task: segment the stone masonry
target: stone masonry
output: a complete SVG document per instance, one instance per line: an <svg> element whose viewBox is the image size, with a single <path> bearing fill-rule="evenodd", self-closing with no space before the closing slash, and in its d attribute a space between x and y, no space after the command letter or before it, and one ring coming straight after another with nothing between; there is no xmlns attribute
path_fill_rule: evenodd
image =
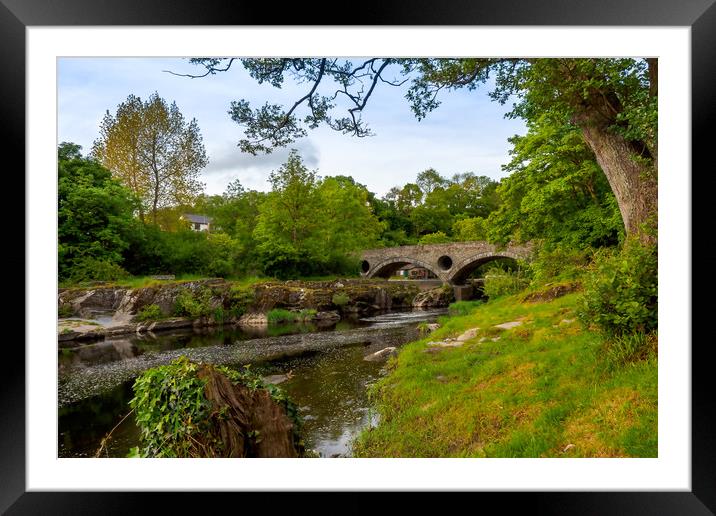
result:
<svg viewBox="0 0 716 516"><path fill-rule="evenodd" d="M492 260L503 257L524 260L529 259L533 253L531 244L499 246L482 241L471 241L440 244L405 246L367 250L362 253L361 275L367 278L380 277L389 277L399 269L408 264L413 264L430 270L445 284L456 286L463 285L468 275L477 267Z"/></svg>

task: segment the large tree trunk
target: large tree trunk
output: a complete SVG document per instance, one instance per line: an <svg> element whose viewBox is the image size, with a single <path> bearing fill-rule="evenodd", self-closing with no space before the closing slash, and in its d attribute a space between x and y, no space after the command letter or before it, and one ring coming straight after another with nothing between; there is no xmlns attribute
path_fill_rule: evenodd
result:
<svg viewBox="0 0 716 516"><path fill-rule="evenodd" d="M644 158L645 149L633 142L629 142L610 128L615 118L605 116L605 109L600 109L592 105L592 109L587 108L572 119L581 128L584 139L594 153L598 163L604 172L615 196L621 213L627 236L637 238L643 243L654 243L656 239L656 232L647 229L656 227L657 219L657 183L655 162L650 154ZM641 153L642 159L636 158Z"/></svg>

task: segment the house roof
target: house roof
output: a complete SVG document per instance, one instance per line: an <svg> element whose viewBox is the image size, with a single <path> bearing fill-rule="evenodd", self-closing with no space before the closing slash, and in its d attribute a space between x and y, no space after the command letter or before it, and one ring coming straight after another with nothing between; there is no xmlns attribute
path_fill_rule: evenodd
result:
<svg viewBox="0 0 716 516"><path fill-rule="evenodd" d="M209 217L202 215L187 214L183 214L182 217L183 218L193 223L205 224L209 224L210 223L212 219Z"/></svg>

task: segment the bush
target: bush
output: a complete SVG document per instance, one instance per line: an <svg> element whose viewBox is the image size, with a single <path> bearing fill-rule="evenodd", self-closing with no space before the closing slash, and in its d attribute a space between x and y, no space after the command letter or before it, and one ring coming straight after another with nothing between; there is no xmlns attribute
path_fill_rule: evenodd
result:
<svg viewBox="0 0 716 516"><path fill-rule="evenodd" d="M633 333L647 333L657 329L657 250L655 245L644 246L635 241L629 241L619 253L603 250L597 254L590 274L586 277L582 308L579 313L580 319L587 324L594 324L607 334L616 336Z"/></svg>
<svg viewBox="0 0 716 516"><path fill-rule="evenodd" d="M332 297L332 303L337 306L342 307L348 304L350 297L344 292L335 292Z"/></svg>
<svg viewBox="0 0 716 516"><path fill-rule="evenodd" d="M58 309L58 318L65 318L72 317L74 314L74 310L71 304L69 303L65 303L61 305L60 305Z"/></svg>
<svg viewBox="0 0 716 516"><path fill-rule="evenodd" d="M313 320L317 313L317 309L303 309L301 310L300 310L296 317L297 320L302 322L307 321Z"/></svg>
<svg viewBox="0 0 716 516"><path fill-rule="evenodd" d="M75 260L70 271L69 281L72 283L78 283L88 281L110 281L117 280L128 277L129 273L116 263L106 260L98 259L90 256L86 256Z"/></svg>
<svg viewBox="0 0 716 516"><path fill-rule="evenodd" d="M135 317L135 321L142 321L155 320L160 319L163 315L160 308L156 304L152 304L144 306L140 309Z"/></svg>
<svg viewBox="0 0 716 516"><path fill-rule="evenodd" d="M530 282L528 275L523 271L504 271L495 269L485 274L483 292L488 298L494 298L506 295L515 294L527 288Z"/></svg>
<svg viewBox="0 0 716 516"><path fill-rule="evenodd" d="M229 313L231 317L239 317L246 313L248 309L255 300L254 290L253 287L249 287L233 286L230 291L229 304L230 302Z"/></svg>
<svg viewBox="0 0 716 516"><path fill-rule="evenodd" d="M197 318L210 315L215 311L211 304L212 293L210 289L202 289L195 293L188 289L182 291L176 298L174 309L174 315L179 316Z"/></svg>

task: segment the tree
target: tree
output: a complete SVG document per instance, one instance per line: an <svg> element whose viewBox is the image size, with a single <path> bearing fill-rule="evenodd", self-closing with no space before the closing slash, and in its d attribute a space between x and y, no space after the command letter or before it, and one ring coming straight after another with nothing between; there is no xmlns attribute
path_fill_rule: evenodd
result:
<svg viewBox="0 0 716 516"><path fill-rule="evenodd" d="M581 137L579 129L569 123L558 126L545 114L533 121L529 121L527 135L512 137L511 161L502 168L510 173L497 188L503 204L489 216L487 227L489 240L505 243L511 240L520 242L542 238L549 244L567 244L572 248L595 247L617 244L620 239L621 223L614 196L605 177L590 150Z"/></svg>
<svg viewBox="0 0 716 516"><path fill-rule="evenodd" d="M447 184L447 180L441 176L438 172L431 168L419 173L416 179L416 183L425 196L429 195L436 187L445 187Z"/></svg>
<svg viewBox="0 0 716 516"><path fill-rule="evenodd" d="M269 179L272 189L259 208L259 214L253 236L258 243L257 249L267 273L305 274L304 264L310 262L310 256L318 256L316 230L320 224L316 173L306 168L295 148L290 153L286 163L269 175Z"/></svg>
<svg viewBox="0 0 716 516"><path fill-rule="evenodd" d="M158 210L172 205L189 204L203 189L203 184L198 181L199 172L208 162L197 122L193 118L187 125L175 102L170 105L155 92L145 103L138 97L131 95L118 107L116 115L112 115L107 111L100 128L100 138L94 142L92 154L99 161L143 201L138 214L143 221L146 212L151 212L153 224L157 224Z"/></svg>
<svg viewBox="0 0 716 516"><path fill-rule="evenodd" d="M94 160L82 157L80 145L64 142L58 146L58 271L60 279L113 279L122 274L123 253L129 246L129 235L133 230L134 223L133 214L137 201L130 191L113 179L110 172Z"/></svg>
<svg viewBox="0 0 716 516"><path fill-rule="evenodd" d="M417 118L422 119L440 104L438 97L442 90L475 89L493 75L497 84L490 97L503 103L516 96L517 101L511 115L532 119L543 113L550 113L560 120L567 119L576 126L607 178L616 198L627 234L646 242L653 240L653 232L643 229L656 223L657 203L657 59L583 59L561 58L539 59L477 59L473 58L445 59L395 59L374 57L358 63L330 58L295 59L268 58L240 60L253 78L280 88L287 74L307 86L308 92L287 109L274 103L253 110L245 99L233 102L230 112L233 120L245 127L246 138L238 142L242 150L254 153L289 144L307 133L304 126L313 129L323 123L335 130L361 137L371 134L360 115L379 84L401 85L411 83L406 95ZM206 68L206 75L228 70L237 59L197 58L190 61ZM348 102L347 116L335 117L333 113L338 97ZM307 110L303 120L298 119L299 107ZM329 89L328 94L319 90L320 84Z"/></svg>
<svg viewBox="0 0 716 516"><path fill-rule="evenodd" d="M344 176L319 178L315 172L307 169L297 151L292 150L286 163L269 175L272 190L261 204L253 236L257 244L257 252L264 267L264 272L281 276L291 276L343 272L351 265L347 257L356 250L375 245L384 226L371 211L367 188Z"/></svg>

